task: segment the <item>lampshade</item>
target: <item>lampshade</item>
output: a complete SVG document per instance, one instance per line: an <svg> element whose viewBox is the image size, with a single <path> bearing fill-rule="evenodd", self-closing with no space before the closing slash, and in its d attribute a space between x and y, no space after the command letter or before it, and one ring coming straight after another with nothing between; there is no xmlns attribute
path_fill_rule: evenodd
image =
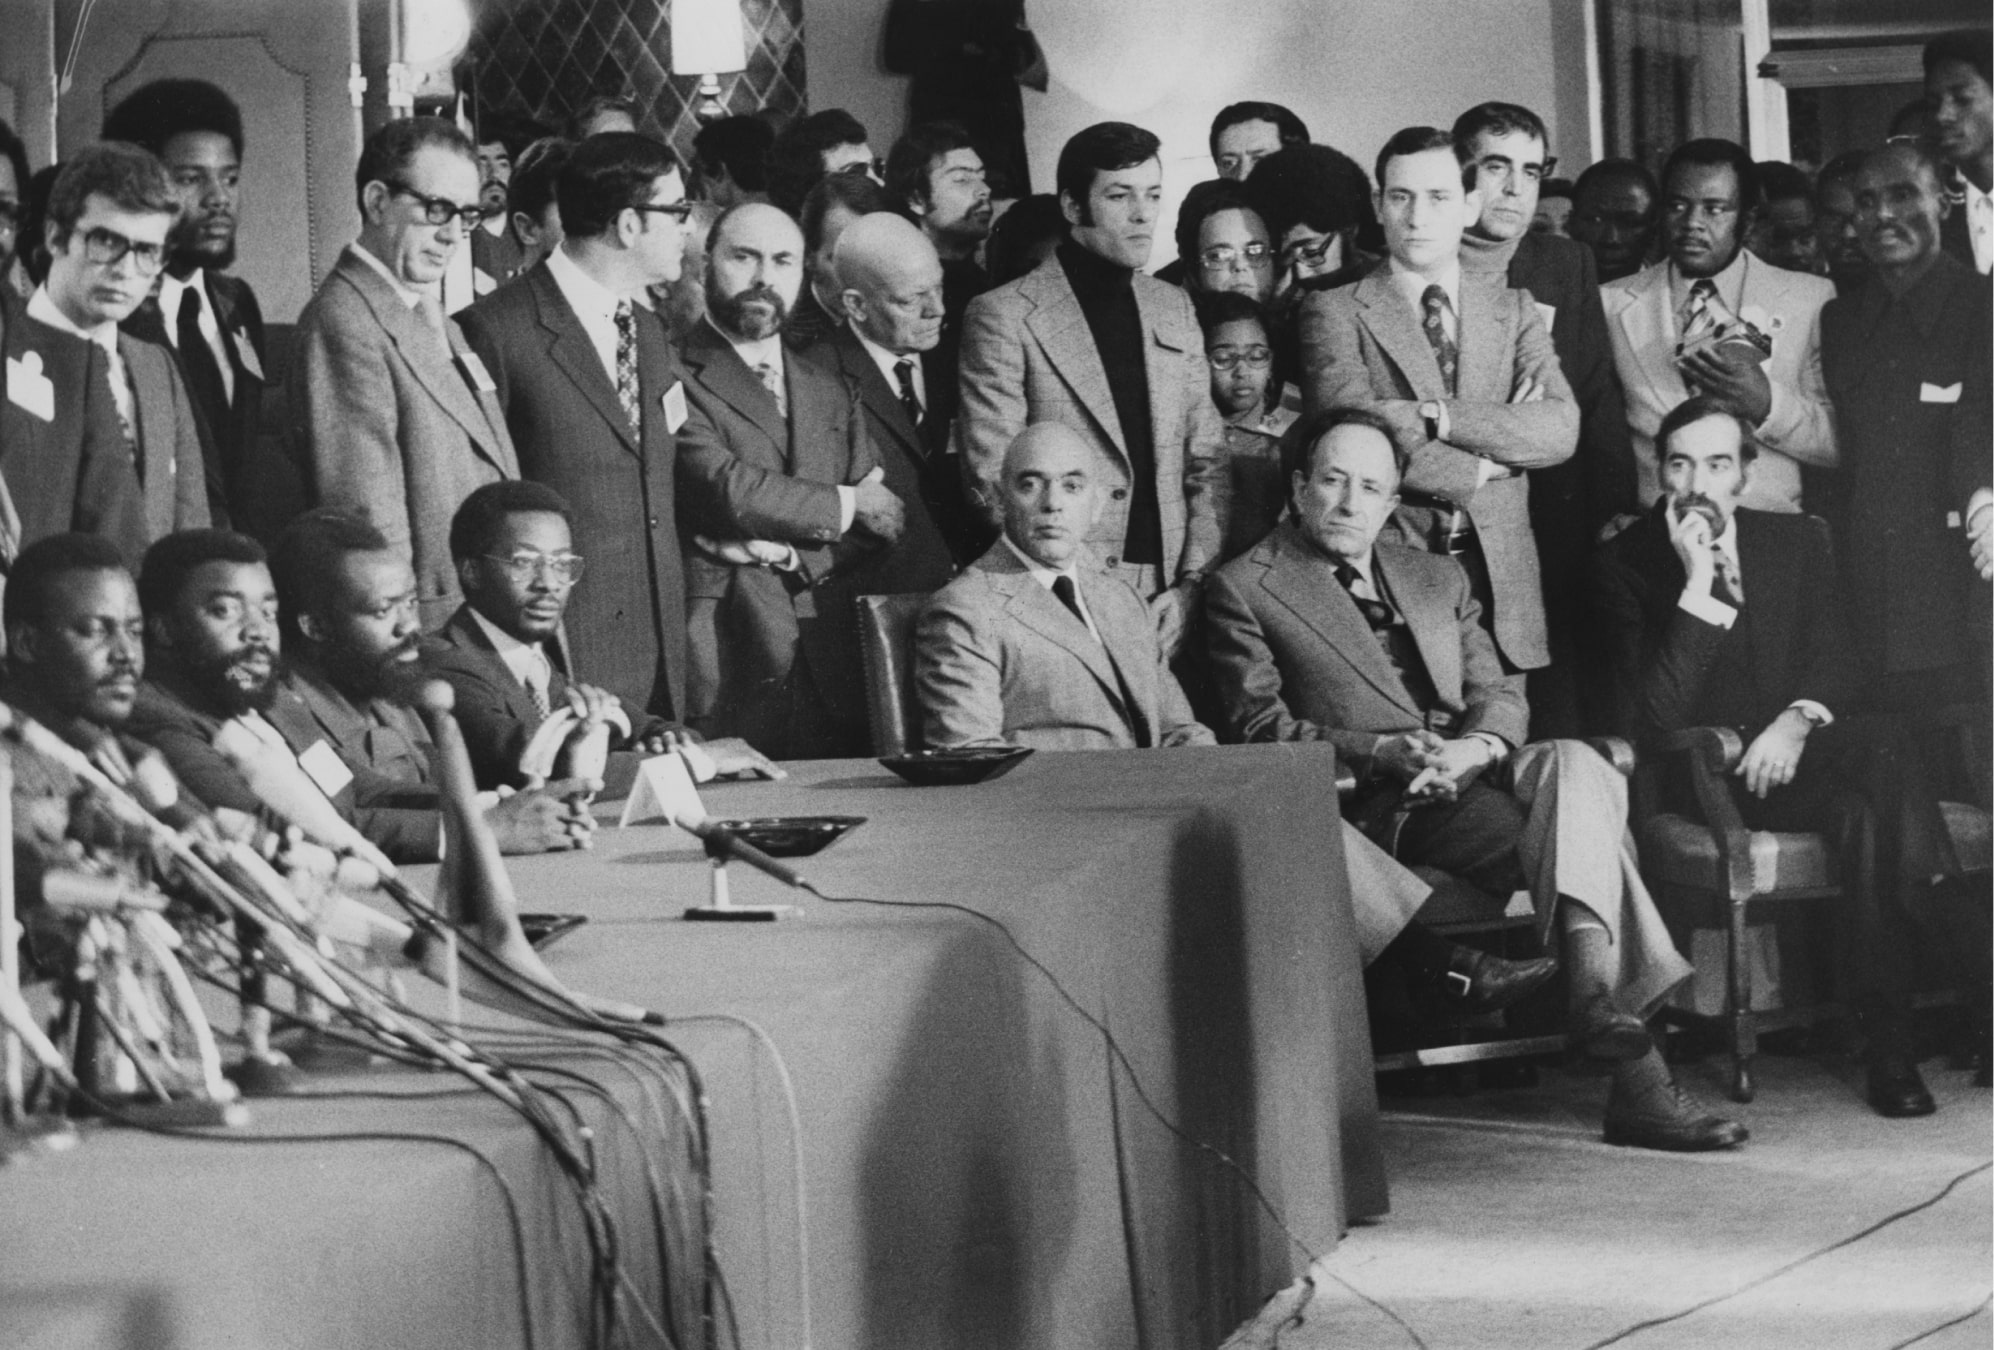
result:
<svg viewBox="0 0 1994 1350"><path fill-rule="evenodd" d="M403 59L411 66L421 68L446 64L456 58L467 46L473 31L473 19L464 0L404 0L404 40Z"/></svg>
<svg viewBox="0 0 1994 1350"><path fill-rule="evenodd" d="M746 64L742 17L738 0L671 0L670 35L672 72L677 75L706 75L745 70Z"/></svg>

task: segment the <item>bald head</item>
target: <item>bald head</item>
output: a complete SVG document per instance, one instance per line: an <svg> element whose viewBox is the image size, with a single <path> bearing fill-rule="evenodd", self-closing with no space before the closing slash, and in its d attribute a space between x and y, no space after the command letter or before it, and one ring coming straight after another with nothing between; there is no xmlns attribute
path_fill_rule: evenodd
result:
<svg viewBox="0 0 1994 1350"><path fill-rule="evenodd" d="M1104 499L1097 479L1097 459L1093 450L1076 433L1062 424L1040 423L1029 427L1010 444L1003 465L1001 487L1007 537L1022 551L1042 566L1065 569L1082 549L1087 535L1102 513Z"/></svg>
<svg viewBox="0 0 1994 1350"><path fill-rule="evenodd" d="M942 267L936 250L923 231L898 215L883 212L865 215L852 222L839 237L832 257L843 306L853 325L868 339L891 352L902 355L926 351L938 344L943 316Z"/></svg>
<svg viewBox="0 0 1994 1350"><path fill-rule="evenodd" d="M798 296L803 272L803 239L797 223L779 209L764 203L746 203L727 210L715 225L709 238L706 274L706 308L715 325L731 337L752 342L779 333Z"/></svg>

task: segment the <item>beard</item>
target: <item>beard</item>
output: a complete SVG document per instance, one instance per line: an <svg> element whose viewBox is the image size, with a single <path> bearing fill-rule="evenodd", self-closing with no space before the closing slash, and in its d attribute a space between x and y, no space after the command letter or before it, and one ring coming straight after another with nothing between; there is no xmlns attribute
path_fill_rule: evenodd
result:
<svg viewBox="0 0 1994 1350"><path fill-rule="evenodd" d="M1708 526L1713 540L1724 531L1725 523L1722 511L1712 499L1700 493L1685 493L1677 496L1674 501L1674 509L1678 518L1685 518L1692 513L1703 516Z"/></svg>
<svg viewBox="0 0 1994 1350"><path fill-rule="evenodd" d="M224 238L210 238L201 231L205 221L199 219L183 220L175 228L169 240L170 260L177 270L183 268L190 272L197 269L227 270L234 263L237 251L235 234L233 230Z"/></svg>
<svg viewBox="0 0 1994 1350"><path fill-rule="evenodd" d="M418 664L404 659L405 655L418 651L418 638L414 634L376 657L330 646L317 653L318 663L334 686L349 697L358 700L381 698L404 700L418 677Z"/></svg>
<svg viewBox="0 0 1994 1350"><path fill-rule="evenodd" d="M191 664L187 672L195 688L214 703L227 716L232 717L251 712L267 712L274 704L283 668L280 654L268 647L252 646ZM267 656L271 666L267 675L254 673L242 668L241 663L252 654Z"/></svg>
<svg viewBox="0 0 1994 1350"><path fill-rule="evenodd" d="M718 295L709 284L706 307L714 322L725 331L746 340L757 341L773 336L781 331L788 317L789 307L780 294L772 287L765 285L755 286L731 296ZM766 305L767 309L749 309L750 305Z"/></svg>

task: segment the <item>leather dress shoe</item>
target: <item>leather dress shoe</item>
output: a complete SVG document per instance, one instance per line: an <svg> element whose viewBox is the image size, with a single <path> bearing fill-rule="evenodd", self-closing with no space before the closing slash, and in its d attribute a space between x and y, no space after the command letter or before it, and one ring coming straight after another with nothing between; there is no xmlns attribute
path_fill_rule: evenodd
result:
<svg viewBox="0 0 1994 1350"><path fill-rule="evenodd" d="M1520 961L1513 961L1464 947L1458 947L1443 980L1446 1002L1454 1011L1468 1013L1490 1013L1510 1007L1546 983L1558 971L1557 957L1543 957Z"/></svg>
<svg viewBox="0 0 1994 1350"><path fill-rule="evenodd" d="M1617 1007L1605 992L1596 992L1584 1000L1569 1018L1568 1032L1583 1055L1590 1059L1615 1062L1639 1059L1653 1047L1653 1040L1645 1023L1640 1018Z"/></svg>
<svg viewBox="0 0 1994 1350"><path fill-rule="evenodd" d="M1887 1118L1906 1118L1934 1114L1936 1106L1915 1064L1906 1054L1885 1052L1871 1054L1866 1075L1866 1096L1869 1103L1878 1114Z"/></svg>
<svg viewBox="0 0 1994 1350"><path fill-rule="evenodd" d="M1617 1091L1610 1097L1604 1121L1604 1139L1608 1144L1680 1152L1714 1151L1736 1147L1750 1136L1745 1124L1708 1113L1698 1102L1671 1080L1665 1092L1626 1102Z"/></svg>

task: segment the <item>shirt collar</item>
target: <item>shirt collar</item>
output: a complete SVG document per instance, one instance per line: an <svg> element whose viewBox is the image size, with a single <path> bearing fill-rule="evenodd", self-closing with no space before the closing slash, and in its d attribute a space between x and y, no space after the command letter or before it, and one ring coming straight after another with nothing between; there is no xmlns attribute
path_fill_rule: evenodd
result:
<svg viewBox="0 0 1994 1350"><path fill-rule="evenodd" d="M524 642L496 625L474 607L467 604L467 609L510 672L523 684L539 683L544 689L551 683L552 663L542 642Z"/></svg>
<svg viewBox="0 0 1994 1350"><path fill-rule="evenodd" d="M922 365L920 352L895 353L872 340L855 324L850 324L851 330L886 378L889 386L897 394L899 389L895 368L902 359L912 359L917 385L921 382Z"/></svg>
<svg viewBox="0 0 1994 1350"><path fill-rule="evenodd" d="M115 323L107 322L92 329L85 329L75 324L56 304L44 285L38 287L29 300L26 310L27 315L59 331L95 344L115 354L118 329Z"/></svg>
<svg viewBox="0 0 1994 1350"><path fill-rule="evenodd" d="M1077 568L1070 561L1065 568L1050 568L1034 559L1018 546L1007 533L1001 536L1005 545L1040 585L1050 590L1058 576L1074 577L1077 589Z"/></svg>
<svg viewBox="0 0 1994 1350"><path fill-rule="evenodd" d="M589 274L572 258L564 244L547 255L548 270L565 297L578 314L588 314L612 321L618 306L625 297L618 296Z"/></svg>
<svg viewBox="0 0 1994 1350"><path fill-rule="evenodd" d="M761 365L768 365L779 373L785 370L780 332L759 340L738 339L718 327L708 314L706 321L709 327L738 354L751 371Z"/></svg>
<svg viewBox="0 0 1994 1350"><path fill-rule="evenodd" d="M1713 282L1719 300L1735 315L1741 314L1743 286L1748 254L1746 248L1740 247L1733 259L1721 272L1707 279ZM1672 260L1666 263L1671 295L1671 311L1679 314L1696 279L1681 275Z"/></svg>
<svg viewBox="0 0 1994 1350"><path fill-rule="evenodd" d="M1388 258L1387 263L1392 283L1417 311L1421 308L1425 291L1430 285L1437 284L1443 288L1454 311L1458 317L1461 267L1457 256L1447 266L1438 277L1430 278L1406 269L1395 260Z"/></svg>
<svg viewBox="0 0 1994 1350"><path fill-rule="evenodd" d="M424 293L405 284L377 257L357 240L349 246L356 257L371 268L387 282L407 307L413 310L421 303Z"/></svg>

